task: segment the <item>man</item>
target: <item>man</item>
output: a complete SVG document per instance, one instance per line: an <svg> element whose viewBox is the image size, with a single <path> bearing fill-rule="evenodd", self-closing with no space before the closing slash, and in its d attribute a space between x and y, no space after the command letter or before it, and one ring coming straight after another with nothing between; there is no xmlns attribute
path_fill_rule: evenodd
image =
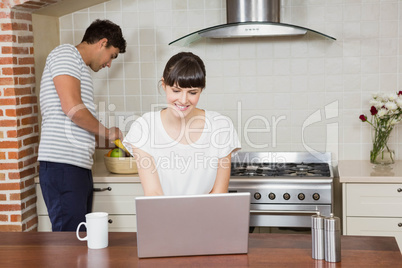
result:
<svg viewBox="0 0 402 268"><path fill-rule="evenodd" d="M42 118L41 135L38 158L40 165L39 177L42 191L52 225L52 231L75 231L79 223L86 220L84 215L92 211L93 182L91 169L93 162L92 158L95 148L95 135L112 142L116 139L122 138L122 132L117 128L107 128L95 118L95 107L93 97L93 89L90 69L96 72L106 67L111 67L111 62L121 53L125 53L126 43L119 26L108 20L96 20L88 27L80 44L76 46L66 44L56 47L47 58L41 82L40 95L40 103Z"/></svg>

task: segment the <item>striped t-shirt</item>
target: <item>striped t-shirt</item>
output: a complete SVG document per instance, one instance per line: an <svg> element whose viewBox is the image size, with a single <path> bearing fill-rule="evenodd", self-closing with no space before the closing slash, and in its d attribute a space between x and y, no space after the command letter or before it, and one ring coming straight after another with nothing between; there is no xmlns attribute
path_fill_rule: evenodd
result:
<svg viewBox="0 0 402 268"><path fill-rule="evenodd" d="M40 89L40 106L42 118L41 133L41 137L39 147L38 160L69 164L81 167L88 169L92 168L93 161L92 156L95 149L95 139L93 134L83 129L72 122L64 113L61 106L60 100L53 82L53 78L60 75L68 75L79 79L81 84L81 98L87 109L95 116L95 107L93 97L93 88L91 75L89 69L83 60L78 50L73 45L65 44L57 47L51 52L47 58L46 63L42 77Z"/></svg>

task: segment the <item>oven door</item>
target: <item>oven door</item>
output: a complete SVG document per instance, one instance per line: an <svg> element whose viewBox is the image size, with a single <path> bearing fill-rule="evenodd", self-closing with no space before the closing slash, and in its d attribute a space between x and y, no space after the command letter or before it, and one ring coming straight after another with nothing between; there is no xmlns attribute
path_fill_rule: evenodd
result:
<svg viewBox="0 0 402 268"><path fill-rule="evenodd" d="M250 227L311 227L311 216L319 212L324 216L329 216L332 210L330 204L318 205L302 205L294 204L296 205L274 204L250 204Z"/></svg>

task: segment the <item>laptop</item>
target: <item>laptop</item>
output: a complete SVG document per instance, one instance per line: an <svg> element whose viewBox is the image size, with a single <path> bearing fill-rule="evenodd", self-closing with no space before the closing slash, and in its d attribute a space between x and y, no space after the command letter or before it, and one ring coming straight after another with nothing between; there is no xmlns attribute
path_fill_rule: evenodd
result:
<svg viewBox="0 0 402 268"><path fill-rule="evenodd" d="M135 198L136 208L137 235L138 258L206 255L227 254L243 254L248 252L248 241L250 206L250 193L226 193L222 194L188 195L184 196L157 196L139 197Z"/></svg>

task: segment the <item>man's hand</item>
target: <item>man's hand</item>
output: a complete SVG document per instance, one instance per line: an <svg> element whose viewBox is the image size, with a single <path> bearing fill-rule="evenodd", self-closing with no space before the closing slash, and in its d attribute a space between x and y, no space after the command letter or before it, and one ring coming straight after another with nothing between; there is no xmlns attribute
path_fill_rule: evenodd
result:
<svg viewBox="0 0 402 268"><path fill-rule="evenodd" d="M98 136L102 139L108 139L112 144L114 140L123 138L122 132L118 128L114 127L108 129L93 116L83 103L81 98L81 94L80 81L72 76L65 75L56 76L53 80L59 97L63 112L77 125L86 130Z"/></svg>
<svg viewBox="0 0 402 268"><path fill-rule="evenodd" d="M117 127L113 127L109 129L108 130L107 139L108 139L110 143L115 143L113 142L117 139L123 139L123 135L120 129L116 128Z"/></svg>

